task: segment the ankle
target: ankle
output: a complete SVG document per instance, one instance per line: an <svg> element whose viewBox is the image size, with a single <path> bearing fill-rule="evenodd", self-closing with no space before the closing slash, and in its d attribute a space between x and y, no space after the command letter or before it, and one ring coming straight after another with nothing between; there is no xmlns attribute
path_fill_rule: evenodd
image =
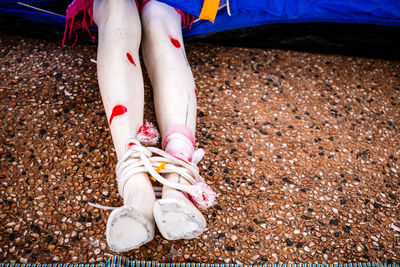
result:
<svg viewBox="0 0 400 267"><path fill-rule="evenodd" d="M191 130L187 127L183 125L173 125L168 128L166 133L163 138L162 145L163 149L168 153L178 158L187 162L191 162L193 155L195 151L195 139L193 134Z"/></svg>
<svg viewBox="0 0 400 267"><path fill-rule="evenodd" d="M125 183L123 196L124 202L124 206L129 206L139 211L144 215L151 221L152 215L152 210L155 200L155 196L153 188L151 183L146 173L138 173L132 177Z"/></svg>

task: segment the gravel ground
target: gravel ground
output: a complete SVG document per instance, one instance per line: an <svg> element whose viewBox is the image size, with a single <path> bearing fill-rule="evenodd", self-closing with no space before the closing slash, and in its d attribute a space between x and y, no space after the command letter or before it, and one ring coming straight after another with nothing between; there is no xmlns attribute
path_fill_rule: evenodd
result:
<svg viewBox="0 0 400 267"><path fill-rule="evenodd" d="M206 44L189 44L187 51L197 84L198 108L197 143L207 151L200 165L203 176L219 194L218 205L205 212L208 228L201 237L187 241L166 241L157 233L153 241L137 250L121 254L130 258L147 260L231 263L324 263L370 261L400 263L400 234L393 225L400 227L400 150L400 61L314 54L290 51L222 47ZM109 212L90 207L87 201L116 206L122 205L114 177L116 157L98 88L95 64L89 61L96 58L96 45L82 45L61 50L60 43L1 34L0 40L0 106L0 261L31 262L101 262L115 254L106 246L105 227ZM155 122L149 79L146 75L146 120Z"/></svg>

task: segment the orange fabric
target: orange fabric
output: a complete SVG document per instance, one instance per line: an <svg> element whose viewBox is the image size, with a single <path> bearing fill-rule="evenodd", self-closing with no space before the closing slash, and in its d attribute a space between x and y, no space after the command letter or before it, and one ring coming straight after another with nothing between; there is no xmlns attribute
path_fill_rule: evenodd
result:
<svg viewBox="0 0 400 267"><path fill-rule="evenodd" d="M208 20L214 23L215 18L218 10L220 0L204 0L203 6L199 17L201 19Z"/></svg>

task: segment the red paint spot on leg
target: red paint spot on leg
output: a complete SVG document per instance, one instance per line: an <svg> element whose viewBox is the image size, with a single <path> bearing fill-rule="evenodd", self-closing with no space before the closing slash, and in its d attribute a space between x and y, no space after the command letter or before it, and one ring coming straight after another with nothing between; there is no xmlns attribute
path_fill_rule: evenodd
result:
<svg viewBox="0 0 400 267"><path fill-rule="evenodd" d="M171 37L170 39L172 44L177 48L180 48L181 46L180 42L177 40Z"/></svg>
<svg viewBox="0 0 400 267"><path fill-rule="evenodd" d="M118 105L113 108L112 113L110 117L110 121L109 123L111 126L112 121L115 116L118 116L123 114L127 112L127 108L125 106L121 105Z"/></svg>
<svg viewBox="0 0 400 267"><path fill-rule="evenodd" d="M133 58L130 53L126 53L127 58L131 64L133 64L135 67L136 65L134 61Z"/></svg>

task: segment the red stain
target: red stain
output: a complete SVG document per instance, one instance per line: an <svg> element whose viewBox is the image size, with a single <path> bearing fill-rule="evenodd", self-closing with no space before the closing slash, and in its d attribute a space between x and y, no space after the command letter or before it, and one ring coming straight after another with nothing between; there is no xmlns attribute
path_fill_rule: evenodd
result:
<svg viewBox="0 0 400 267"><path fill-rule="evenodd" d="M187 164L191 164L189 162L181 158L174 155L171 155L177 159L182 161L186 163Z"/></svg>
<svg viewBox="0 0 400 267"><path fill-rule="evenodd" d="M147 131L150 129L149 125L145 124L144 124L139 128L138 133L138 134L140 133L146 136L148 136L151 134Z"/></svg>
<svg viewBox="0 0 400 267"><path fill-rule="evenodd" d="M115 116L118 116L123 114L127 112L127 108L125 106L121 105L118 105L113 108L112 113L110 117L110 121L109 123L111 126L112 121Z"/></svg>
<svg viewBox="0 0 400 267"><path fill-rule="evenodd" d="M177 40L171 37L170 39L172 44L177 48L180 48L181 46L180 42Z"/></svg>
<svg viewBox="0 0 400 267"><path fill-rule="evenodd" d="M132 142L131 142L127 145L130 146L136 145L136 143Z"/></svg>
<svg viewBox="0 0 400 267"><path fill-rule="evenodd" d="M188 200L197 207L197 204L194 199L193 196L187 193L185 194Z"/></svg>
<svg viewBox="0 0 400 267"><path fill-rule="evenodd" d="M133 58L130 53L126 53L126 55L131 64L133 64L135 67L136 65L134 61Z"/></svg>
<svg viewBox="0 0 400 267"><path fill-rule="evenodd" d="M197 93L196 88L194 88L195 95L197 98Z"/></svg>

